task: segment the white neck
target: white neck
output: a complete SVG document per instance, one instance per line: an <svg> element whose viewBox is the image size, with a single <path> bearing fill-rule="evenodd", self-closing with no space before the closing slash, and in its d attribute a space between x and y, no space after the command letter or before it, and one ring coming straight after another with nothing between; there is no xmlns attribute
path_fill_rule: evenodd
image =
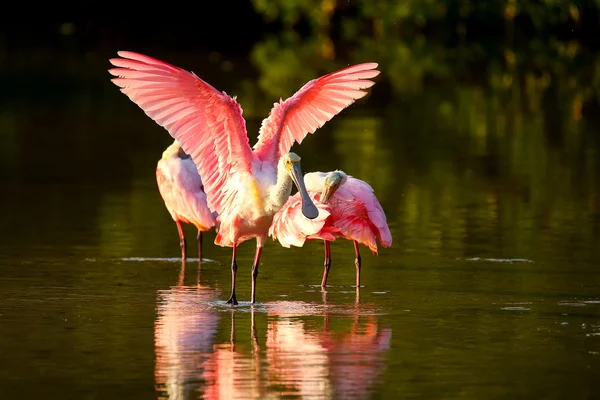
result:
<svg viewBox="0 0 600 400"><path fill-rule="evenodd" d="M270 192L268 203L268 207L274 214L283 206L290 196L292 187L292 181L291 177L289 173L286 169L283 163L278 163L277 176L277 180L275 185L271 187Z"/></svg>

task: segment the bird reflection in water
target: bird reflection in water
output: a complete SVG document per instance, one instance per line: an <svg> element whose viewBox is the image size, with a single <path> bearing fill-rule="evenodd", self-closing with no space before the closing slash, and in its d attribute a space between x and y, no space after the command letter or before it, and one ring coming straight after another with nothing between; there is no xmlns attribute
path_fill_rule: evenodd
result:
<svg viewBox="0 0 600 400"><path fill-rule="evenodd" d="M185 261L182 261L178 281L176 285L167 290L159 290L157 294L157 318L155 324L155 379L158 398L175 399L197 398L205 386L199 372L213 350L213 345L216 339L220 315L210 304L220 293L214 289L200 284L200 266L198 272L196 285L184 286L185 266Z"/></svg>
<svg viewBox="0 0 600 400"><path fill-rule="evenodd" d="M242 398L255 399L262 398L258 347L253 309L251 315L252 348L250 353L241 350L236 343L236 309L227 310L231 317L231 332L228 342L217 344L218 329L224 329L219 324L225 314L217 308L220 293L206 285L200 285L200 264L198 268L197 284L193 286L184 286L185 262L182 262L177 285L168 290L158 291L157 306L158 315L155 325L155 348L156 354L155 377L158 399L189 399L193 398L216 399ZM246 317L246 313L241 314Z"/></svg>
<svg viewBox="0 0 600 400"><path fill-rule="evenodd" d="M261 307L251 306L249 312L235 309L219 309L218 304L219 294L212 288L198 284L194 286L183 286L181 276L179 284L169 290L158 291L158 314L155 331L156 361L155 377L158 398L183 399L191 398L220 399L240 398L255 399L289 396L305 398L367 398L381 379L391 338L391 329L381 327L373 310L356 302L351 308L327 304L327 298L323 297L324 305L299 302L270 302ZM266 311L268 320L265 334L256 323L256 314ZM225 336L220 334L223 330L227 331Z"/></svg>
<svg viewBox="0 0 600 400"><path fill-rule="evenodd" d="M245 346L236 346L236 311L231 309L231 333L229 343L215 346L215 350L209 359L203 373L207 384L203 398L208 399L260 399L265 398L265 386L262 378L261 363L255 323L255 311L253 307L250 312L251 326L251 344L249 352ZM247 314L238 313L238 318Z"/></svg>
<svg viewBox="0 0 600 400"><path fill-rule="evenodd" d="M314 309L304 307L300 304L271 303L269 312L270 320L267 333L267 357L269 368L269 382L271 387L279 388L277 394L283 396L299 396L303 398L367 398L382 377L387 352L390 346L391 328L382 328L373 314L363 315L357 301L352 314L351 328L336 333L330 328L332 320L344 323L347 319L347 315L330 313L331 308L327 305L316 314ZM322 328L314 328L314 319L304 319L302 309L305 317L323 314L324 323ZM326 292L323 298L326 304Z"/></svg>

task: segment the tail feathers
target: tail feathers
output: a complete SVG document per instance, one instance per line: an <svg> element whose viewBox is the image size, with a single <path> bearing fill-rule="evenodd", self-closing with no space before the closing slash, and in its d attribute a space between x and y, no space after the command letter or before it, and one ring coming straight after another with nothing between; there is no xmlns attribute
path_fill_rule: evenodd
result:
<svg viewBox="0 0 600 400"><path fill-rule="evenodd" d="M372 224L376 227L377 231L377 235L380 242L383 247L387 247L391 246L392 242L392 236L388 226L386 217L384 212L380 204L375 199L375 203L369 207L368 214Z"/></svg>

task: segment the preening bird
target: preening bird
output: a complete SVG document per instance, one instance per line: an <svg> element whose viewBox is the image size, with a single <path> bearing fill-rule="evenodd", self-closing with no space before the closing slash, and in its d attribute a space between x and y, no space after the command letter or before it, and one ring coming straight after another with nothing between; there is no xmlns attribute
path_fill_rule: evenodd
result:
<svg viewBox="0 0 600 400"><path fill-rule="evenodd" d="M292 182L296 183L301 199L301 211L306 218L317 218L318 211L306 191L301 170L300 157L289 151L295 142L299 142L356 100L366 95L366 89L375 84L371 79L379 74L376 63L367 63L351 66L310 81L291 97L275 103L268 117L262 122L257 143L250 147L241 107L235 99L216 89L192 73L159 60L138 53L119 51L119 57L109 60L116 68L110 69L115 84L152 119L167 130L193 160L202 179L209 209L217 213L218 231L215 241L218 245L232 247L232 291L228 303L237 304L235 287L237 267L236 250L240 243L255 237L257 246L252 271L252 287L251 302L255 303L256 285L260 257L274 215L291 195Z"/></svg>
<svg viewBox="0 0 600 400"><path fill-rule="evenodd" d="M330 242L340 237L353 241L355 253L356 286L360 287L361 256L359 250L359 243L368 246L373 253L378 253L377 239L384 248L392 245L392 238L385 214L371 186L364 181L348 176L345 172L337 170L329 173L319 172L308 173L303 177L309 195L319 210L319 217L310 221L300 214L301 199L296 195L291 197L275 215L268 234L278 240L283 247L302 247L306 240L324 239L325 254L324 271L321 286L325 289L331 264Z"/></svg>
<svg viewBox="0 0 600 400"><path fill-rule="evenodd" d="M177 226L180 241L182 260L187 258L185 235L181 223L193 224L198 229L197 240L199 261L202 261L202 232L212 229L216 223L216 215L208 209L207 198L201 178L191 157L183 151L176 139L163 153L161 159L157 162L156 175L158 188L166 207Z"/></svg>

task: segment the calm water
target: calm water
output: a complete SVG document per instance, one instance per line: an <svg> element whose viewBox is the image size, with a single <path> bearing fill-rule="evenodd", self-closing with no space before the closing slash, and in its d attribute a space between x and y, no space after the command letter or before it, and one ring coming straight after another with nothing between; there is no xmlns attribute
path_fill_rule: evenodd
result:
<svg viewBox="0 0 600 400"><path fill-rule="evenodd" d="M305 81L342 65L367 59L381 60L382 75L372 93L293 149L303 157L304 171L341 169L372 184L387 214L395 244L374 256L363 248L362 288L355 292L352 243L339 241L332 245L333 263L327 293L320 290L323 244L311 241L302 249L285 249L271 241L264 250L258 284L258 304L250 307L250 268L255 243L247 242L239 248L238 307L226 306L230 285L230 249L213 246L214 232L206 235L202 268L192 259L181 268L176 227L164 207L155 183L155 164L171 138L108 82L107 61L119 44L82 55L63 49L58 58L39 51L5 48L2 78L7 89L0 105L0 175L3 180L0 243L0 374L3 398L283 398L523 398L592 399L600 391L600 209L598 119L589 110L590 84L600 69L597 59L584 59L577 68L529 70L525 54L515 50L517 66L503 68L491 62L468 80L452 61L456 53L433 43L362 43L354 60L321 57L322 46L309 41L295 49L296 60L282 43L267 40L239 59L218 54L152 53L190 70L238 98L245 111L252 144L261 121L276 98L288 96ZM187 227L190 243L195 232ZM265 67L268 57L276 67Z"/></svg>

